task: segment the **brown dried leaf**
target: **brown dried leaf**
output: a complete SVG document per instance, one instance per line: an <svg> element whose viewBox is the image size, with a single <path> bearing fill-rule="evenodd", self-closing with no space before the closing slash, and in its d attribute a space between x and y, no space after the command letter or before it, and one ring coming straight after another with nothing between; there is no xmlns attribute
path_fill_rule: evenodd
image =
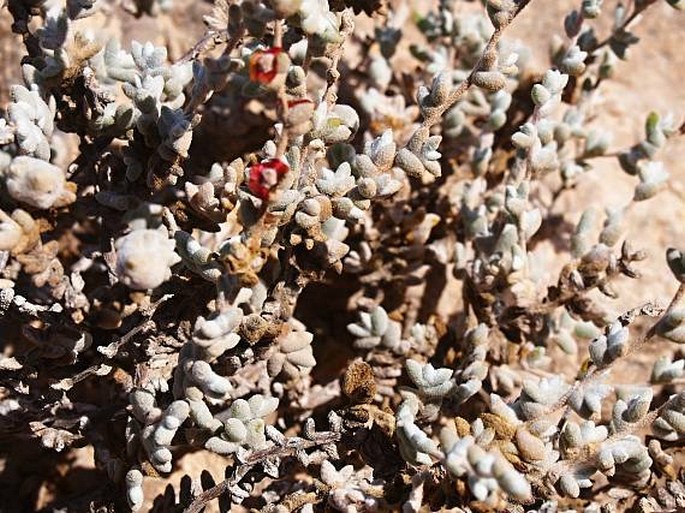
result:
<svg viewBox="0 0 685 513"><path fill-rule="evenodd" d="M377 391L377 387L375 381L373 371L369 364L361 361L355 361L347 369L342 380L342 392L355 403L370 403L373 399Z"/></svg>

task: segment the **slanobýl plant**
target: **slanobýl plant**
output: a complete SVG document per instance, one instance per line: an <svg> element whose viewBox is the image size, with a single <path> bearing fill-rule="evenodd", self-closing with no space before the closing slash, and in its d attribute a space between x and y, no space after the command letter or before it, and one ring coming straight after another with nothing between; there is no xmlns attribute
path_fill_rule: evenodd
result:
<svg viewBox="0 0 685 513"><path fill-rule="evenodd" d="M535 70L524 47L507 39L507 30L518 16L533 16L545 5L531 0L485 0L462 10L454 0L431 2L427 14L410 13L410 2L382 0L215 0L201 39L180 56L177 47L125 40L91 27L118 6L106 2L9 0L8 7L27 54L16 64L25 83L12 86L0 120L0 410L3 435L59 452L87 444L108 481L87 501L90 510L153 510L147 484L180 470L184 453L210 450L225 461L225 480L201 483L166 500L170 511L199 512L216 497L261 512L366 511L554 511L571 508L593 511L620 496L619 509L645 512L683 507L685 480L677 454L685 436L684 358L685 328L685 257L681 249L662 248L678 289L667 307L650 302L615 315L601 297L618 297L618 282L638 284L646 253L630 242L640 236L625 220L635 204L666 194L670 176L662 159L671 141L685 132L681 113L649 113L642 141L616 150L607 118L597 109L606 81L627 71L637 18L658 15L659 0L637 0L616 6L608 29L606 2L584 0L566 16L552 45L548 70ZM559 233L559 198L572 196L599 159L613 160L634 182L634 192L621 204L587 209ZM615 369L650 347L651 377L619 383ZM171 17L174 1L135 2L121 15ZM554 258L563 265L552 275L540 247L567 236ZM358 38L358 23L373 24L374 38ZM407 42L406 24L414 24L418 35ZM685 2L666 0L680 11ZM452 304L438 306L444 293Z"/></svg>

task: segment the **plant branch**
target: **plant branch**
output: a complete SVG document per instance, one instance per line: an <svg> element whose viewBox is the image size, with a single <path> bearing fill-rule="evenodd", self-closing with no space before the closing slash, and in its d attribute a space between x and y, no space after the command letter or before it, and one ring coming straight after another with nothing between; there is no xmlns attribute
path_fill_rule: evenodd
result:
<svg viewBox="0 0 685 513"><path fill-rule="evenodd" d="M505 30L521 12L532 0L520 0L512 10L502 19L487 43L479 59L465 80L458 85L454 90L450 92L445 102L429 111L425 116L420 126L415 133L428 130L433 126L439 123L444 113L452 107L468 90L473 84L474 76L477 72L482 70L486 61L496 52L496 48L500 41Z"/></svg>
<svg viewBox="0 0 685 513"><path fill-rule="evenodd" d="M624 352L615 359L605 364L592 366L581 379L577 380L573 386L555 403L543 412L532 419L525 422L530 425L544 417L553 414L566 407L572 395L597 379L604 375L602 373L619 360L633 354L641 348L653 338L656 333L655 328L658 321L656 321L643 337L634 343L629 345ZM677 298L681 297L685 291L685 285L681 285L668 308L664 309L651 303L630 310L622 315L619 319L622 325L627 326L638 316L646 315L652 317L660 317L668 313L677 302Z"/></svg>
<svg viewBox="0 0 685 513"><path fill-rule="evenodd" d="M183 513L200 513L208 502L219 497L230 490L231 487L239 483L242 478L256 465L270 458L279 458L295 456L299 452L340 441L341 434L336 432L327 432L314 435L313 439L309 440L298 438L289 439L285 446L274 446L251 453L242 464L235 469L240 471L237 476L225 480L197 496L189 506L185 509Z"/></svg>

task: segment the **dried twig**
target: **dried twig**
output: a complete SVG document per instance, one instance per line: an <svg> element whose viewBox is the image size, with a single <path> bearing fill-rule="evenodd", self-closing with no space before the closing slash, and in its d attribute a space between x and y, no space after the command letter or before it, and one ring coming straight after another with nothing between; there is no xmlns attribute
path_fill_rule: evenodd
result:
<svg viewBox="0 0 685 513"><path fill-rule="evenodd" d="M342 434L334 432L328 432L315 434L313 440L308 440L300 438L290 438L285 446L275 446L265 449L253 452L235 469L235 477L227 479L198 495L188 507L184 511L184 513L200 513L208 502L219 497L230 490L234 486L255 466L265 460L271 458L293 457L299 452L337 442L340 440Z"/></svg>
<svg viewBox="0 0 685 513"><path fill-rule="evenodd" d="M150 328L156 326L152 318L157 309L165 302L174 295L166 294L149 307L149 308L145 313L146 319L118 339L106 346L101 346L96 349L106 357L111 359L116 355L122 346L123 346L136 335Z"/></svg>

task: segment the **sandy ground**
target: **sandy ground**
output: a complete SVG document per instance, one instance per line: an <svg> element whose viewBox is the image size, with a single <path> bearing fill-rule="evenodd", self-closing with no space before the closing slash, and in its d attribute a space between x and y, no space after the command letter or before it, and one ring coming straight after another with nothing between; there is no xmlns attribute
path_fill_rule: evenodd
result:
<svg viewBox="0 0 685 513"><path fill-rule="evenodd" d="M685 118L685 14L677 14L662 1L648 11L644 18L635 28L636 33L643 41L631 50L630 59L617 65L617 78L603 85L604 98L601 118L597 125L610 129L615 135L612 148L617 150L627 147L642 138L645 117L653 110L663 113L671 111L681 123ZM665 263L664 252L668 246L685 246L685 137L670 143L661 156L672 175L672 187L656 198L632 207L628 217L628 236L635 244L649 251L650 259L640 267L644 277L638 281L622 280L617 287L622 293L620 301L606 301L617 312L649 300L667 302L675 287ZM563 212L569 221L576 222L584 208L591 206L601 208L626 204L631 198L635 181L621 171L614 159L603 159L597 164L598 172L589 174L582 180L578 193L568 195L562 202ZM172 36L171 56L175 58L181 55L202 31L200 20L207 7L204 3L183 1L173 18L177 26L148 18L126 18L124 25L109 27L122 33L124 40L144 40L152 35L160 43ZM563 16L579 1L563 0L535 0L510 29L508 36L518 38L532 48L541 72L545 69L550 37L561 32ZM141 511L150 511L154 497L163 491L168 483L177 484L185 473L197 479L203 469L209 469L217 480L222 476L223 459L211 454L199 453L181 458L178 470L167 481L146 480L146 496L148 500ZM22 51L17 37L1 32L0 40L0 103L6 104L9 85L18 81L18 67L6 64L19 62ZM74 460L68 465L72 468L92 468L92 452L86 448L73 452ZM46 499L55 493L53 485L44 482L39 497ZM644 373L649 369L638 359L625 370ZM0 12L0 30L6 31L11 19L3 8ZM213 503L206 511L218 511ZM415 5L426 5L414 0Z"/></svg>
<svg viewBox="0 0 685 513"><path fill-rule="evenodd" d="M610 130L614 135L613 150L625 148L644 137L644 120L651 111L662 113L672 112L676 120L682 123L685 119L685 44L682 39L685 29L685 17L671 8L663 1L647 11L633 31L643 40L631 49L628 61L618 63L616 78L603 85L604 106L597 124ZM634 307L636 301L656 300L667 301L676 288L666 266L664 254L667 247L682 245L685 240L685 140L681 138L670 141L666 150L659 155L672 175L671 189L652 199L632 206L626 224L629 228L626 234L636 245L649 251L651 258L639 268L645 276L638 282L623 281L619 290L625 291L617 308ZM625 205L631 199L635 180L622 172L615 159L603 159L598 167L599 172L587 174L578 194L574 194L565 204L570 219L577 221L582 210L588 206L604 207ZM551 34L559 33L564 13L577 2L568 1L548 2L531 3L531 11L524 12L512 27L512 33L525 41L542 41L532 47L540 54ZM544 3L544 20L533 15L536 7Z"/></svg>

